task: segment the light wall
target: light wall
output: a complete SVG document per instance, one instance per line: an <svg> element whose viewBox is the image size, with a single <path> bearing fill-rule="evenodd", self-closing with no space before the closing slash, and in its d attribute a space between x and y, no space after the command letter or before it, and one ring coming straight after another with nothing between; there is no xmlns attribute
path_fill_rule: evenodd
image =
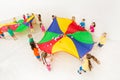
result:
<svg viewBox="0 0 120 80"><path fill-rule="evenodd" d="M0 22L4 21L5 20L10 19L15 16L22 16L22 14L28 13L32 13L32 12L36 13L40 13L42 16L44 24L48 27L51 21L51 15L54 14L61 17L66 17L71 18L72 15L76 16L76 20L78 25L82 18L85 18L86 20L87 28L88 28L91 22L94 21L95 21L97 25L96 28L96 33L95 33L98 37L103 32L107 32L108 34L108 38L111 39L116 40L120 40L120 37L118 35L120 34L119 30L120 28L119 23L120 15L119 17L120 12L119 5L119 0L84 0L49 0L0 0Z"/></svg>

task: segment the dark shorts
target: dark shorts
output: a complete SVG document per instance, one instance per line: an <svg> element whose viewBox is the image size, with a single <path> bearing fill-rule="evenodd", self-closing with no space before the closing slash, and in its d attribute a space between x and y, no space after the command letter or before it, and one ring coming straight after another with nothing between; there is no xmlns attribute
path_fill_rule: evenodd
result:
<svg viewBox="0 0 120 80"><path fill-rule="evenodd" d="M98 46L101 47L104 45L99 43L98 42Z"/></svg>
<svg viewBox="0 0 120 80"><path fill-rule="evenodd" d="M40 59L40 56L36 56L37 59Z"/></svg>
<svg viewBox="0 0 120 80"><path fill-rule="evenodd" d="M4 36L4 34L0 34L3 38Z"/></svg>

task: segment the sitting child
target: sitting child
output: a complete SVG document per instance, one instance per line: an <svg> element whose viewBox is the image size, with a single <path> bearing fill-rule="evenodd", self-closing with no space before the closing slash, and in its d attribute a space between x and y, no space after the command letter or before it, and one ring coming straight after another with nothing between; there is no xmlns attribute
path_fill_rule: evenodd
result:
<svg viewBox="0 0 120 80"><path fill-rule="evenodd" d="M90 60L93 59L97 64L101 64L100 63L97 59L97 57L96 59L93 55L89 54L86 54L83 59L82 62L82 67L81 65L78 71L79 74L82 74L82 70L83 72L90 71L92 70L92 65Z"/></svg>
<svg viewBox="0 0 120 80"><path fill-rule="evenodd" d="M46 52L42 51L41 54L41 59L43 62L43 64L47 64L46 60L47 54Z"/></svg>
<svg viewBox="0 0 120 80"><path fill-rule="evenodd" d="M107 33L105 31L101 36L99 41L98 46L101 47L106 43L106 39Z"/></svg>

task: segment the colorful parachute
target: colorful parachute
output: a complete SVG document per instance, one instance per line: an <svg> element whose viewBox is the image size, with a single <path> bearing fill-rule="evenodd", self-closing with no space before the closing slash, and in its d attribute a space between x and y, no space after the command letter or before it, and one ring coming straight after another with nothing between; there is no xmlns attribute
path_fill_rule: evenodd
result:
<svg viewBox="0 0 120 80"><path fill-rule="evenodd" d="M30 21L31 23L34 18L33 14L31 17L27 19L27 23L26 21L25 23L23 19L18 20L18 22L17 23L13 22L4 24L0 24L0 27L1 31L6 32L7 32L8 27L7 29L8 25L13 31L17 32L21 32L27 29L29 25Z"/></svg>
<svg viewBox="0 0 120 80"><path fill-rule="evenodd" d="M43 38L38 43L39 48L44 51L48 53L52 53L52 54L60 51L64 51L78 58L81 58L92 49L94 43L92 37L90 33L80 26L78 25L73 21L69 19L65 18L61 18L57 17L58 18L55 18L50 26L46 32Z"/></svg>

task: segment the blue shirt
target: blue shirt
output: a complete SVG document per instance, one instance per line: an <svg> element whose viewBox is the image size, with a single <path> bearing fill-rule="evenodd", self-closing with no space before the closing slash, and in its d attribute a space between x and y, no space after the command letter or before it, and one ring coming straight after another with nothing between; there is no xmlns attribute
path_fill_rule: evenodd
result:
<svg viewBox="0 0 120 80"><path fill-rule="evenodd" d="M80 22L80 26L84 28L85 28L85 22Z"/></svg>

